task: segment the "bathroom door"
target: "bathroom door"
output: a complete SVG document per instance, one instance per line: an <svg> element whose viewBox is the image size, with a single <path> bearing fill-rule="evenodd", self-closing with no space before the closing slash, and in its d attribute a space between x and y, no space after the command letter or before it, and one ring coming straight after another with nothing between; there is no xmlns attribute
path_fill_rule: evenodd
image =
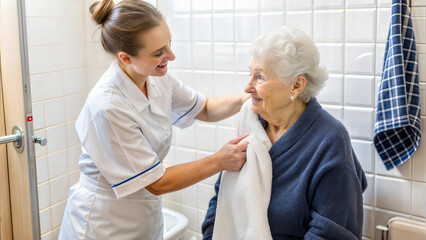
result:
<svg viewBox="0 0 426 240"><path fill-rule="evenodd" d="M31 107L29 83L28 53L26 40L25 13L24 0L0 0L0 91L0 135L2 142L17 139L11 142L0 144L0 173L1 229L1 240L15 239L20 240L40 239L39 221L34 154L34 146ZM21 136L18 129L22 130Z"/></svg>

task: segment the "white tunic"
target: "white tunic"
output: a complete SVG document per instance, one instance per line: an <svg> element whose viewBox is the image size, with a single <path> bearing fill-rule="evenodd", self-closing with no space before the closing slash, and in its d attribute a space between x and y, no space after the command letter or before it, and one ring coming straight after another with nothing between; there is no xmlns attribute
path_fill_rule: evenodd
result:
<svg viewBox="0 0 426 240"><path fill-rule="evenodd" d="M170 147L172 134L172 124L182 128L191 125L204 106L206 100L205 96L183 85L181 81L168 74L162 77L149 77L147 84L148 99L119 66L115 61L104 74L91 91L76 123L76 129L82 145L82 154L79 161L79 167L82 173L79 183L71 187L68 201L58 239L162 239L163 229L163 223L161 213L161 197L152 194L144 188L163 176L165 169L161 162L166 155Z"/></svg>

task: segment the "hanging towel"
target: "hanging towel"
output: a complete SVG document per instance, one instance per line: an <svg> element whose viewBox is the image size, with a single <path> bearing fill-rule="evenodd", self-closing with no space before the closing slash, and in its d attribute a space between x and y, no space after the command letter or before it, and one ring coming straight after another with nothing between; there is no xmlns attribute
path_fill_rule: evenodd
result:
<svg viewBox="0 0 426 240"><path fill-rule="evenodd" d="M251 98L242 106L238 132L239 135L250 133L245 141L249 142L247 149L247 160L240 172L223 171L218 197L218 200L213 233L213 240L267 240L272 239L270 228L267 215L271 192L272 178L272 164L269 152L272 145L256 114L251 109Z"/></svg>
<svg viewBox="0 0 426 240"><path fill-rule="evenodd" d="M382 78L379 91L377 106L376 119L374 133L374 144L380 156L388 170L400 165L409 159L415 152L418 147L421 136L420 127L420 102L418 72L417 56L413 29L409 11L406 0L392 0L392 11L390 28L386 45Z"/></svg>

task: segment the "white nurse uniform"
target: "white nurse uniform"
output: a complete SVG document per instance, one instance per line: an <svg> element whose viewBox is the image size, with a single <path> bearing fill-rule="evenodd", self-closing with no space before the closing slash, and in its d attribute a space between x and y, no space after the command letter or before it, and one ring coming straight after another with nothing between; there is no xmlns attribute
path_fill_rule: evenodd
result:
<svg viewBox="0 0 426 240"><path fill-rule="evenodd" d="M184 85L169 73L162 77L149 77L147 84L148 99L119 66L115 61L103 75L90 93L76 123L76 129L82 145L82 154L79 160L79 167L81 171L80 181L71 188L58 239L117 239L121 240L132 239L154 240L162 239L163 231L163 221L161 213L161 197L152 194L144 188L163 176L165 169L161 162L170 148L172 132L172 125L184 127L191 125L204 106L206 100L205 96Z"/></svg>

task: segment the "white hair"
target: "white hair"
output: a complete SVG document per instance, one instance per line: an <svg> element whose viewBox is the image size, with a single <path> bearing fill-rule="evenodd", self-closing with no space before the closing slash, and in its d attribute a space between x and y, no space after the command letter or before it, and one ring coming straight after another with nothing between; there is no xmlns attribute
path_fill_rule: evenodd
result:
<svg viewBox="0 0 426 240"><path fill-rule="evenodd" d="M266 64L268 69L281 80L284 84L289 85L299 76L305 76L307 80L306 87L298 97L303 101L307 103L311 98L315 97L324 85L325 81L328 77L328 71L323 67L319 66L320 59L318 50L311 38L302 31L290 26L284 26L277 31L266 33L259 36L252 44L250 50L250 54Z"/></svg>

